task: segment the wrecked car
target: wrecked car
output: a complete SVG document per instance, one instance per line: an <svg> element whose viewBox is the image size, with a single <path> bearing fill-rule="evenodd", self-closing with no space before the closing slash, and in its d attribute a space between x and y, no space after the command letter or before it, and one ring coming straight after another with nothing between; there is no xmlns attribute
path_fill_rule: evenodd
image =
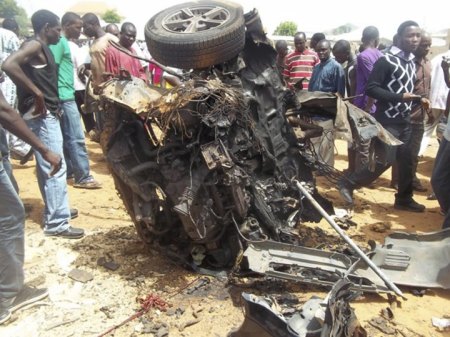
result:
<svg viewBox="0 0 450 337"><path fill-rule="evenodd" d="M168 90L146 85L137 79L123 76L104 83L100 101L104 123L101 139L103 149L117 188L142 240L153 247L160 247L166 254L190 266L228 267L233 265L246 246L247 240L272 240L289 242L290 231L300 221L320 221L321 216L303 197L292 181L306 182L317 200L332 214L332 204L318 194L313 182L312 170L299 150L298 141L284 114L291 107L298 107L298 101L295 95L284 87L275 66L276 52L263 34L257 10L244 15L241 6L229 2L201 1L177 5L155 15L148 23L145 32L150 53L160 63L184 70L181 85Z"/></svg>
<svg viewBox="0 0 450 337"><path fill-rule="evenodd" d="M400 142L383 129L373 117L337 96L329 93L292 92L285 87L276 66L276 52L264 34L257 10L244 14L241 6L230 2L212 1L198 1L175 5L153 16L147 24L145 31L147 45L157 64L179 78L182 84L169 89L150 86L123 71L121 75L104 83L98 102L104 126L101 136L101 145L118 191L141 239L148 245L184 265L196 270L203 268L228 268L239 265L266 276L331 286L345 274L353 283L353 288L362 291L391 291L402 294L385 274L397 280L402 276L392 273L392 263L386 263L392 255L404 260L416 253L379 250L369 254L373 261L347 238L340 234L353 250L353 255L321 251L297 245L299 237L296 227L300 222L318 222L334 213L332 204L318 193L314 183L313 170L321 170L331 178L337 172L320 165L308 150L308 114L334 115L336 129L342 138L378 139L394 147ZM421 264L416 261L402 263L404 269ZM429 280L418 280L415 285L425 286ZM447 288L447 283L440 280L434 284ZM318 130L312 128L309 137L317 136ZM174 72L164 66L179 68L183 72ZM434 274L439 275L440 264Z"/></svg>

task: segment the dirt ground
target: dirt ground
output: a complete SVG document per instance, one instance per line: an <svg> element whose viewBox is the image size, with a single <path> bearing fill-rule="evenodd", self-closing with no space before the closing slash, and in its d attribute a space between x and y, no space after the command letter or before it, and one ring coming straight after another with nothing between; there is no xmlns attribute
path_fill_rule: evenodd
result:
<svg viewBox="0 0 450 337"><path fill-rule="evenodd" d="M88 234L84 239L76 241L45 237L39 225L43 206L34 173L34 161L22 167L14 161L14 172L20 186L22 199L30 210L26 221L26 280L33 285L49 287L50 297L33 307L15 313L9 325L0 327L0 337L38 337L100 336L112 327L128 319L140 308L140 300L153 294L169 304L168 310L152 309L146 314L131 321L104 336L225 336L243 321L244 317L240 295L243 291L258 294L268 292L272 295L292 293L299 299L299 306L315 294L324 298L328 290L324 288L274 281L252 283L248 280L240 280L238 284L230 284L223 280L197 275L174 264L166 257L145 247L140 241L115 189L100 148L98 144L87 141L92 173L104 185L101 190L74 189L69 181L69 193L71 206L79 210L80 215L71 224L84 228ZM371 189L364 188L355 192L357 202L353 219L359 225L346 232L363 246L370 238L382 244L386 235L393 231L402 231L423 233L439 230L443 219L436 201L426 200L427 192L417 194L417 200L427 206L426 213L419 214L393 210L394 191L389 188L390 171L379 178ZM380 316L380 310L389 307L388 295L366 294L351 303L359 320L370 336L450 336L450 332L441 332L432 326L431 317L450 317L450 292L438 289L428 290L420 297L413 295L410 289L402 288L408 300L398 299L393 308L394 320L381 331L368 322ZM437 148L435 140L419 163L419 176L429 189L429 178ZM318 185L323 194L335 203L335 207L342 206L338 191L320 176ZM346 168L345 142L337 141L337 169ZM89 280L84 283L71 279L74 269L86 272ZM329 233L334 231L323 220L318 226ZM374 231L385 223L386 230ZM101 265L109 261L109 269Z"/></svg>

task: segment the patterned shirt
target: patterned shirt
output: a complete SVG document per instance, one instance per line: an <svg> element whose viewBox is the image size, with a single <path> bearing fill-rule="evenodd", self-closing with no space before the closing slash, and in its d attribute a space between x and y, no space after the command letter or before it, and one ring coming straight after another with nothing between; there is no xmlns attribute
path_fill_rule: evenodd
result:
<svg viewBox="0 0 450 337"><path fill-rule="evenodd" d="M9 30L0 27L0 65L5 61L8 56L19 49L20 43L18 38L15 33ZM8 104L12 106L16 106L17 100L17 90L15 85L11 79L4 73L5 80L0 83L0 88Z"/></svg>
<svg viewBox="0 0 450 337"><path fill-rule="evenodd" d="M303 78L305 78L308 80L303 81L303 89L308 90L309 81L311 77L314 66L321 62L315 52L307 49L302 52L294 51L286 56L285 61L285 68L283 74L289 87L292 88L293 85Z"/></svg>
<svg viewBox="0 0 450 337"><path fill-rule="evenodd" d="M414 59L414 55L411 53L406 57L403 51L397 47L393 46L390 51L378 59L369 77L366 94L369 96L377 99L375 117L382 125L387 124L401 124L409 122L412 102L403 102L403 93L413 93L416 79L416 69Z"/></svg>

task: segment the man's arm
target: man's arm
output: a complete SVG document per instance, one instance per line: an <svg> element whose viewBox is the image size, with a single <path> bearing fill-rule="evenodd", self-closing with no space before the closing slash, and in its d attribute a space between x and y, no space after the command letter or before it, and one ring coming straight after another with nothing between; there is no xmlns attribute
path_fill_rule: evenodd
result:
<svg viewBox="0 0 450 337"><path fill-rule="evenodd" d="M443 59L441 63L442 71L443 69L444 79L446 84L448 88L450 88L449 71L449 64L450 60L446 59Z"/></svg>
<svg viewBox="0 0 450 337"><path fill-rule="evenodd" d="M24 121L20 116L6 101L1 91L0 92L0 122L4 128L31 145L35 150L41 154L46 161L50 163L52 167L50 175L54 175L61 167L62 160L60 156L48 149L27 126Z"/></svg>
<svg viewBox="0 0 450 337"><path fill-rule="evenodd" d="M378 100L389 102L395 102L410 101L414 100L418 101L422 100L420 96L409 93L394 93L384 88L383 84L389 75L390 77L389 68L389 64L384 58L380 58L375 63L372 71L369 76L368 82L367 84L366 95Z"/></svg>
<svg viewBox="0 0 450 337"><path fill-rule="evenodd" d="M39 42L33 40L24 43L19 50L10 55L4 62L2 65L2 69L11 79L16 85L22 87L35 96L35 110L34 114L40 114L45 115L46 111L44 96L40 89L27 77L22 68L22 65L31 63L33 59L37 57L41 51L42 48Z"/></svg>

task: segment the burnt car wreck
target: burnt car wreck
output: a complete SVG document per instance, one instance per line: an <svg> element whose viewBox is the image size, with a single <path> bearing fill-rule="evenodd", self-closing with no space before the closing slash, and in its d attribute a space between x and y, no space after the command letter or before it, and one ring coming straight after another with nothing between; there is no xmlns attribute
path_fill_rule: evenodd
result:
<svg viewBox="0 0 450 337"><path fill-rule="evenodd" d="M117 189L141 239L147 244L195 271L200 268L221 269L239 266L270 277L331 286L341 279L347 279L346 287L361 291L402 293L380 276L379 267L390 270L389 276L400 280L394 273L408 268L410 255L384 247L374 247L370 257L376 256L375 267L368 265L360 256L323 252L296 245L298 237L295 228L300 222L320 222L322 215L315 203L327 214L334 214L332 203L318 193L312 173L314 169L323 169L307 150L308 124L294 119L308 114L311 109L334 115L336 128L348 139L355 137L366 139L377 137L382 141L393 146L400 144L370 116L335 95L320 93L295 93L284 86L275 64L276 52L265 36L256 10L244 15L241 6L229 2L199 1L177 5L157 14L148 22L145 32L148 49L159 64L183 69L182 75L166 70L180 78L182 84L171 89L164 89L150 85L123 72L120 77L105 82L97 102L103 119L101 144ZM436 282L425 280L415 285L450 288L449 280L444 278ZM444 245L439 248L449 254L448 236L450 232L433 236ZM435 270L448 268L444 260ZM300 181L307 194L297 187ZM317 136L317 129L308 136ZM305 194L312 196L313 204Z"/></svg>
<svg viewBox="0 0 450 337"><path fill-rule="evenodd" d="M103 148L119 191L142 239L153 246L160 246L165 252L189 265L200 265L212 267L231 267L246 247L246 240L273 240L290 242L290 231L300 221L319 221L322 217L303 197L294 184L295 180L306 182L316 199L332 214L333 210L331 203L320 196L314 186L312 171L299 151L297 138L283 113L299 106L296 96L285 88L274 66L276 52L269 44L255 41L250 29L246 29L242 7L227 3L226 13L235 15L239 25L233 22L233 42L240 51L231 58L227 55L219 65L214 58L208 68L195 69L185 73L182 85L169 90L148 86L136 79L115 79L105 83L100 103L105 122L102 138ZM177 67L189 67L184 57L181 61L161 59ZM197 11L206 11L223 3L208 2ZM160 51L149 42L150 52L156 56ZM258 16L253 11L249 16Z"/></svg>

